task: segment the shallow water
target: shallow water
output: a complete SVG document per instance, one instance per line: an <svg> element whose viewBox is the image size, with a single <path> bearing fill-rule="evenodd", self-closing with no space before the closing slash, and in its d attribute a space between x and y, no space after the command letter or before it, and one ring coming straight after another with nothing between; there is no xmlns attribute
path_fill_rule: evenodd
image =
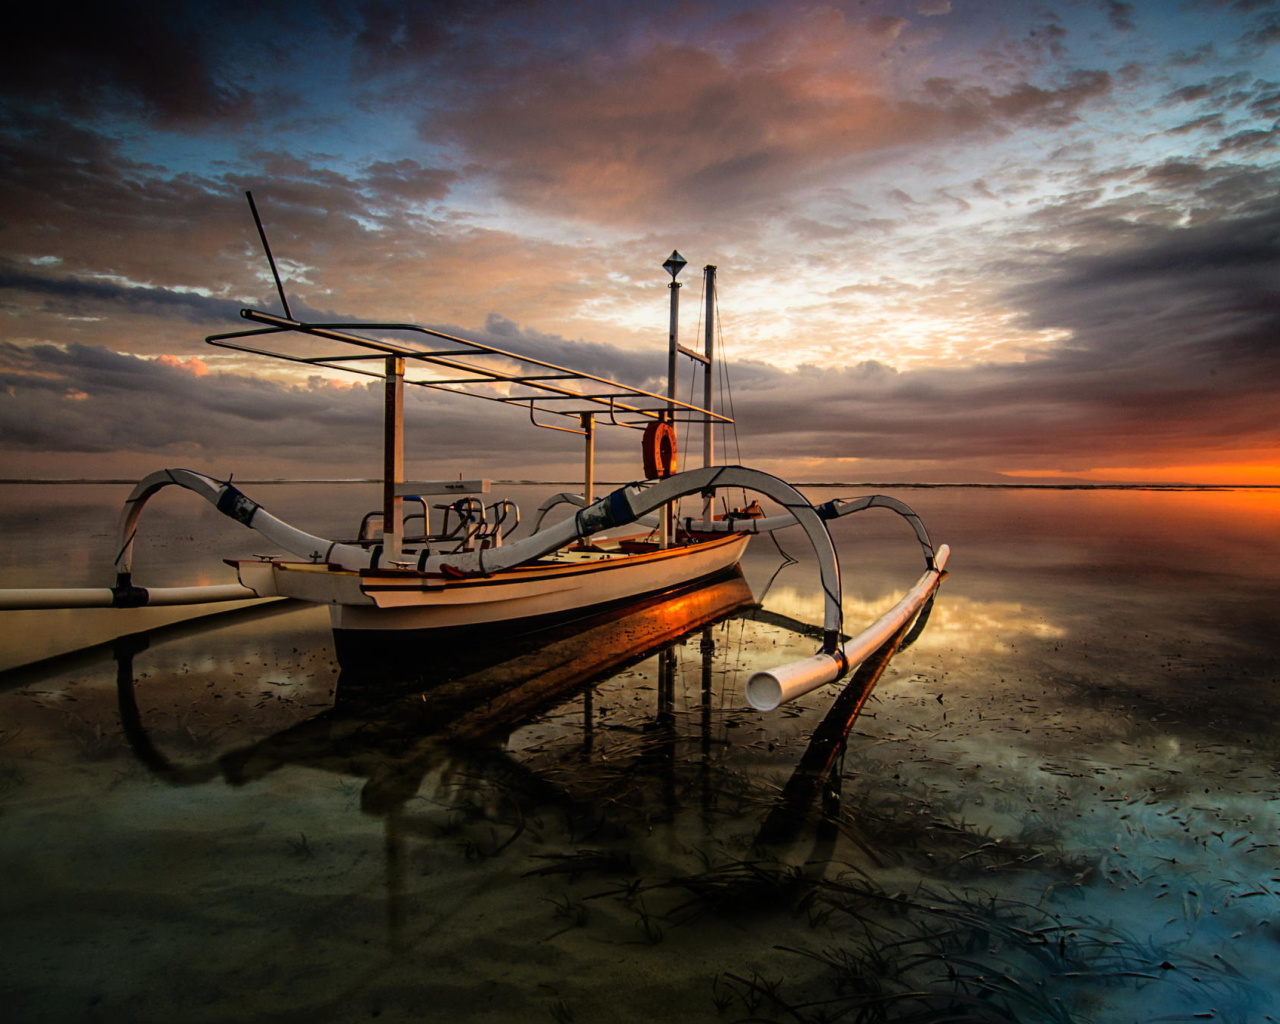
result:
<svg viewBox="0 0 1280 1024"><path fill-rule="evenodd" d="M1280 868L1277 805L1280 492L897 490L953 550L950 572L920 637L890 661L840 747L834 685L767 715L746 710L741 689L749 672L813 652L822 605L809 559L786 566L767 537L753 541L742 581L530 642L484 641L421 654L398 669L386 650L339 669L324 610L276 604L168 626L176 610L5 613L5 667L139 630L153 633L0 674L0 998L16 1021L615 1020L939 1020L1044 1021L1267 1020L1277 1013ZM3 487L1 586L109 583L115 511L126 487ZM222 581L218 558L257 551L252 535L183 494L150 507L135 568L143 585ZM922 568L910 531L890 513L874 510L837 522L850 631L890 605ZM377 503L373 488L246 487L272 510L317 532L348 533L352 516ZM831 777L799 774L814 734L835 744ZM804 537L782 535L782 547L801 557ZM542 494L519 488L526 509Z"/></svg>

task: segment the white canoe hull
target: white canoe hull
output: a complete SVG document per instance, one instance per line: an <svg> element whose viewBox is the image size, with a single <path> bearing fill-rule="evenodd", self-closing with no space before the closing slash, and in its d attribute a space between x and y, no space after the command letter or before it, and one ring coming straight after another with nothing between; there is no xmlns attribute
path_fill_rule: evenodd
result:
<svg viewBox="0 0 1280 1024"><path fill-rule="evenodd" d="M408 630L450 628L568 615L678 587L721 573L739 562L750 537L730 534L698 543L638 554L597 556L567 552L539 563L486 576L457 579L405 570L365 570L357 572L298 562L237 562L241 582L262 596L285 596L330 606L333 628L340 630Z"/></svg>

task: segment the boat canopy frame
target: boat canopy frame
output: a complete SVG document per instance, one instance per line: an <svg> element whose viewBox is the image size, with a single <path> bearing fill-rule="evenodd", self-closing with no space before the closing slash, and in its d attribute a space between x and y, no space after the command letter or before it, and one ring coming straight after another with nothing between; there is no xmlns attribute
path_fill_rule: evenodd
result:
<svg viewBox="0 0 1280 1024"><path fill-rule="evenodd" d="M537 420L539 413L583 421L583 416L598 417L614 425L641 428L647 422L661 419L732 424L733 418L704 407L520 353L409 323L310 323L247 308L241 310L241 316L264 327L209 336L204 340L212 346L386 380L388 359L423 364L462 375L442 378L403 378L403 383L528 408L530 419L538 427L585 434L585 428L559 426ZM267 337L287 333L303 334L348 346L357 350L311 357L243 343L239 339ZM367 337L352 331L398 331L422 335L448 342L451 348L430 350L383 338ZM499 366L476 363L476 359L501 359L530 368L530 372L512 372ZM483 389L507 386L520 390L518 394L492 394ZM355 366L361 362L384 365ZM576 390L575 384L591 390Z"/></svg>
<svg viewBox="0 0 1280 1024"><path fill-rule="evenodd" d="M212 346L383 380L384 387L383 529L387 552L393 560L401 554L404 532L401 516L404 476L404 386L410 385L512 405L526 405L532 425L580 435L584 438L584 497L593 501L596 422L640 429L656 422L734 423L731 417L674 398L674 378L668 380L668 394L664 395L491 345L408 323L311 323L243 307L240 316L263 327L211 335L204 340ZM243 339L272 337L285 334L299 334L347 346L335 354L307 355L244 343ZM404 332L441 340L449 346L443 349L425 349L404 342L358 334L353 331ZM407 370L424 365L450 373L445 377L410 377ZM578 420L576 428L538 421L538 413ZM661 547L669 546L670 512L663 519ZM496 359L507 365L494 365L484 361ZM511 372L512 364L529 372ZM505 388L517 393L492 393Z"/></svg>

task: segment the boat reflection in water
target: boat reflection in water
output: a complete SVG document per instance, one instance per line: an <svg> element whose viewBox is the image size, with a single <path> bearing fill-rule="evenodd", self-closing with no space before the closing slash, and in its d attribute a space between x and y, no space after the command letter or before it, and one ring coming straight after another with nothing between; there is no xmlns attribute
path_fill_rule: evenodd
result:
<svg viewBox="0 0 1280 1024"><path fill-rule="evenodd" d="M809 836L819 844L803 856L813 862L835 838L841 751L857 713L894 652L910 639L906 626L859 669L816 731L805 730L797 711L793 744L809 744L786 785L743 783L743 772L727 752L754 750L750 736L730 744L729 733L752 721L731 678L734 627L790 633L798 645L811 642L813 627L760 610L743 575L737 569L717 580L500 643L462 634L428 649L417 643L340 646L341 667L332 707L260 741L232 750L209 763L176 767L157 750L144 728L135 700L129 647L119 647L119 702L125 733L135 754L158 776L175 785L202 783L220 776L233 786L251 785L284 768L304 768L362 780L359 808L384 820L390 942L402 945L409 903L406 897L407 843L416 836L435 840L462 822L472 830L468 855L476 860L498 855L550 811L570 844L591 842L591 856L624 865L633 853L626 838L638 823L673 822L685 810L706 830L741 824L743 842L776 846ZM569 866L583 867L581 852L566 856ZM698 651L693 663L683 656L688 647ZM922 629L928 610L915 622L914 633ZM771 738L782 745L775 718Z"/></svg>
<svg viewBox="0 0 1280 1024"><path fill-rule="evenodd" d="M507 739L517 729L576 694L583 693L582 741L589 747L594 727L590 687L698 630L753 606L751 589L737 570L717 581L505 641L464 633L445 641L434 637L425 657L420 641L380 637L364 646L352 637L339 646L341 669L332 710L248 748L227 754L222 760L228 782L247 783L285 765L299 764L366 778L360 805L368 812L383 813L418 794L430 775L443 785L458 771L492 773L500 762L505 772L518 771L517 763L506 752ZM659 688L658 716L672 699Z"/></svg>

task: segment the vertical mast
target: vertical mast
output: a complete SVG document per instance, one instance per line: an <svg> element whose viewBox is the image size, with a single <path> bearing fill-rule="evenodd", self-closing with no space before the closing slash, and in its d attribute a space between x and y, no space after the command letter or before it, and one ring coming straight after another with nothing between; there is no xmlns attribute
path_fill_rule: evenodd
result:
<svg viewBox="0 0 1280 1024"><path fill-rule="evenodd" d="M674 419L677 394L678 317L680 283L674 280L669 284L670 294L669 342L668 377L668 407L667 414L670 421Z"/></svg>
<svg viewBox="0 0 1280 1024"><path fill-rule="evenodd" d="M587 412L581 414L580 419L584 435L584 472L583 495L586 504L590 505L594 500L595 450L594 413Z"/></svg>
<svg viewBox="0 0 1280 1024"><path fill-rule="evenodd" d="M705 298L705 350L703 406L709 415L713 410L714 392L714 375L715 295L717 266L713 265L704 266ZM703 458L704 466L710 466L714 459L714 431L712 418L708 415L706 419L703 440Z"/></svg>
<svg viewBox="0 0 1280 1024"><path fill-rule="evenodd" d="M405 362L404 357L390 356L385 359L383 507L384 559L400 559L402 552L402 500L398 493L399 487L403 482L404 460L403 398Z"/></svg>
<svg viewBox="0 0 1280 1024"><path fill-rule="evenodd" d="M712 465L714 458L714 428L712 415L714 396L714 354L716 265L705 265L704 270L705 308L705 353L703 407L705 411L703 442L703 467ZM709 493L704 501L703 514L704 520L710 521L713 514L713 498Z"/></svg>
<svg viewBox="0 0 1280 1024"><path fill-rule="evenodd" d="M671 293L669 328L668 391L668 406L665 419L674 427L677 392L677 356L679 351L678 336L678 315L680 283L676 281L676 277L688 262L674 249L672 255L662 264L672 278L669 288ZM660 545L664 549L669 546L674 530L674 508L668 504L663 510L661 518Z"/></svg>
<svg viewBox="0 0 1280 1024"><path fill-rule="evenodd" d="M668 421L673 423L675 415L675 402L677 398L677 355L679 351L678 336L678 321L679 291L681 284L675 279L688 262L674 249L672 254L663 264L663 268L667 270L673 280L668 286L671 292L670 301L668 374Z"/></svg>

